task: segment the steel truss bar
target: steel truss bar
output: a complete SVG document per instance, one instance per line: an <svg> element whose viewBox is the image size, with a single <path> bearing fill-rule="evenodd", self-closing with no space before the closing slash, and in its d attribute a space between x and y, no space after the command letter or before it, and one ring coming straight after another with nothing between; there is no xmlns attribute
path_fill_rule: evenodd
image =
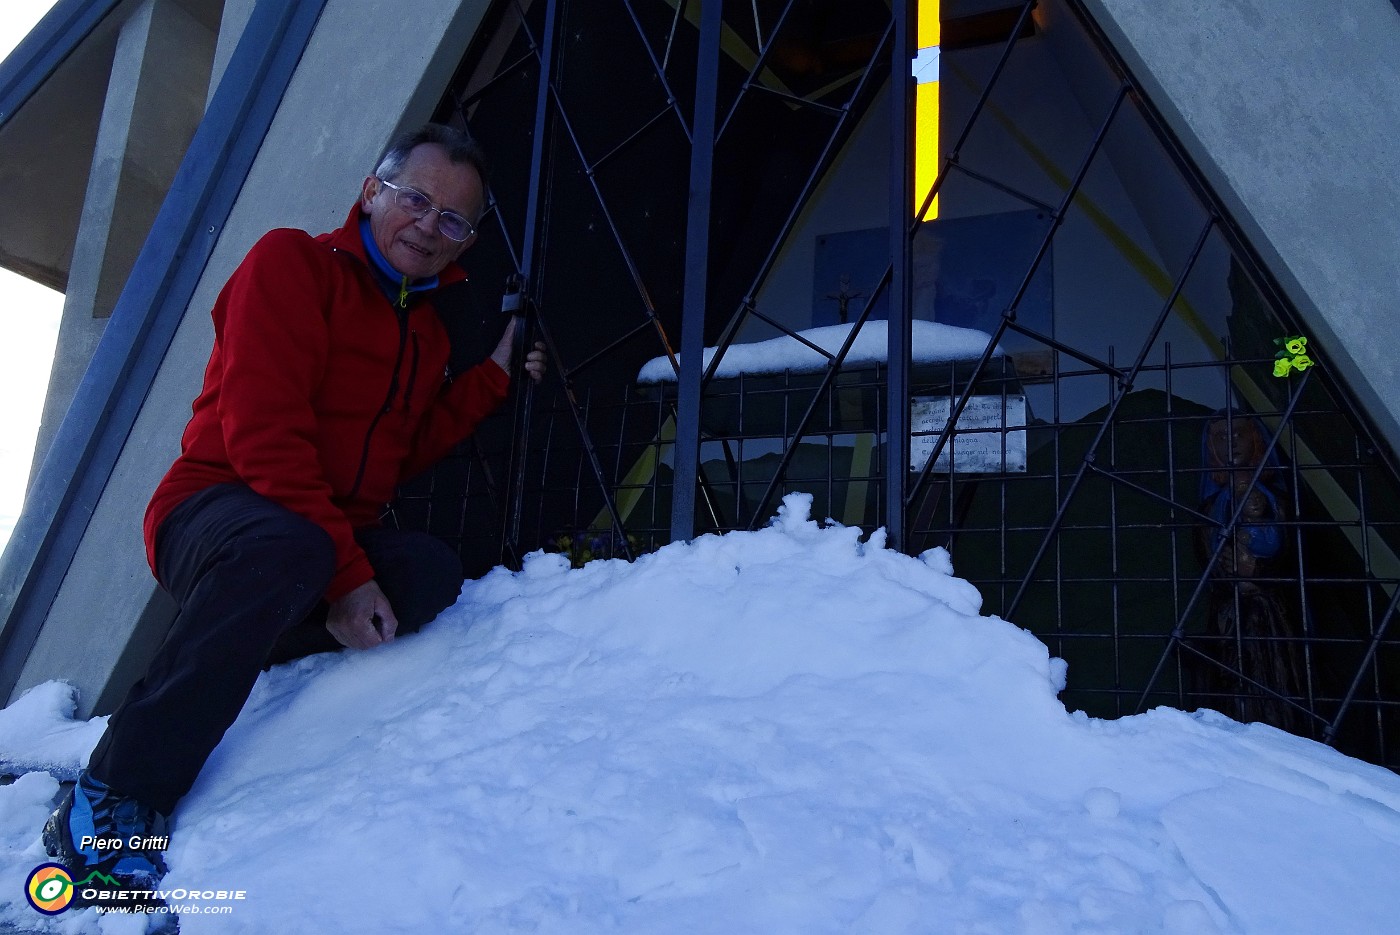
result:
<svg viewBox="0 0 1400 935"><path fill-rule="evenodd" d="M521 267L524 289L528 289L536 244L536 227L540 213L540 194L546 172L544 166L546 128L552 100L557 121L566 128L581 162L586 163L553 86L554 42L560 13L557 0L547 0L544 44L536 43L522 12L521 26L534 47L541 48L539 92L537 96L529 199L527 205L524 259ZM625 555L629 560L633 557L619 511L583 416L583 408L578 399L569 376L561 373L561 384L591 469ZM525 387L526 402L524 424L513 439L511 455L516 483L507 520L508 540L511 551L519 551L519 529L523 511L524 473L529 444L528 417L533 401L533 382ZM543 314L526 316L539 330L550 355L557 361L562 361ZM528 290L522 299L527 312L532 302ZM526 344L518 349L517 357L523 358ZM601 195L594 181L594 189L601 202ZM614 227L614 238L620 241Z"/></svg>
<svg viewBox="0 0 1400 935"><path fill-rule="evenodd" d="M905 509L909 507L921 492L939 456L954 432L956 425L974 392L976 382L984 373L1001 339L1014 320L1018 305L1025 294L1082 184L1127 94L1128 88L1126 84L1120 86L1108 112L1066 191L1059 207L1052 215L1052 221L1020 285L1003 313L1002 319L979 359L951 411L947 422L917 479L905 499ZM1047 546L1043 543L1034 562L1038 563ZM1179 291L1181 284L1180 279L1172 294L1173 298ZM1009 608L1005 613L1009 617L1011 613Z"/></svg>
<svg viewBox="0 0 1400 935"><path fill-rule="evenodd" d="M463 112L468 108L483 99L498 84L531 62L539 59L538 51L532 47L508 66L502 69L473 93L456 100L453 105Z"/></svg>
<svg viewBox="0 0 1400 935"><path fill-rule="evenodd" d="M833 359L835 355L799 334L789 331L786 326L754 308L750 311L750 315L786 333L790 337L829 360Z"/></svg>
<svg viewBox="0 0 1400 935"><path fill-rule="evenodd" d="M1396 587L1390 602L1372 638L1334 718L1326 727L1323 734L1323 742L1330 745L1335 739L1343 719L1354 700L1368 668L1373 665L1376 654L1383 639L1400 606L1400 587Z"/></svg>
<svg viewBox="0 0 1400 935"><path fill-rule="evenodd" d="M1204 175L1184 147L1170 130L1167 122L1130 70L1093 15L1085 9L1084 0L1063 0L1100 53L1120 79L1131 86L1133 99L1154 137L1180 171L1180 176L1201 204L1213 210L1219 210L1220 200L1203 181ZM1287 295L1274 278L1247 237L1227 211L1218 215L1221 230L1235 257L1240 260L1250 281L1275 315L1294 332L1302 330ZM1400 476L1400 464L1391 445L1376 441L1382 437L1366 414L1357 410L1348 393L1332 394L1345 401L1342 405L1372 445L1376 457L1391 476ZM1325 373L1317 378L1326 386L1335 385L1330 374ZM1035 0L1028 0L1028 6L1034 6Z"/></svg>
<svg viewBox="0 0 1400 935"><path fill-rule="evenodd" d="M755 77L760 74L765 67L778 35L781 31L788 15L796 4L797 0L789 0L784 6L773 29L771 30L768 44L760 45L758 59L750 70L724 119L719 122L715 135L716 142L723 139L729 125L742 102L744 93L753 85Z"/></svg>
<svg viewBox="0 0 1400 935"><path fill-rule="evenodd" d="M756 314L754 295L775 264L784 244L796 225L803 209L835 157L835 142L852 113L849 105L833 128L825 145L787 217L774 238L772 245L753 278L744 298L721 332L715 354L703 376L702 386L708 386L726 351L749 314ZM865 91L875 62L884 55L887 44L892 40L892 23L878 44L874 56L867 62L860 81L848 99L851 103L859 100ZM791 329L765 318L771 324L787 335L797 337ZM773 36L779 31L775 27Z"/></svg>
<svg viewBox="0 0 1400 935"><path fill-rule="evenodd" d="M509 255L511 262L517 273L521 273L521 257L511 236L503 215L498 209L498 205L492 193L488 192L489 207L487 212L495 217L497 226L501 233L503 243ZM469 126L464 116L464 125Z"/></svg>
<svg viewBox="0 0 1400 935"><path fill-rule="evenodd" d="M570 368L567 372L570 379L576 376L597 362L613 350L629 341L638 334L650 328L650 321L643 321L606 346Z"/></svg>
<svg viewBox="0 0 1400 935"><path fill-rule="evenodd" d="M664 63L657 60L630 0L620 0L632 21L638 37L667 96L666 107L676 114L679 124L689 143L693 145L693 137L691 129L687 126L684 117L677 104L676 96L667 79ZM683 9L685 4L683 0L677 9ZM669 56L669 38L667 52Z"/></svg>
<svg viewBox="0 0 1400 935"><path fill-rule="evenodd" d="M1094 462L1087 459L1085 461L1087 471L1137 492L1150 499L1170 507L1182 510L1202 523L1216 525L1216 521L1193 508L1185 506L1168 496L1165 496L1133 482L1119 473L1101 468ZM1151 524L1155 526L1162 524Z"/></svg>
<svg viewBox="0 0 1400 935"><path fill-rule="evenodd" d="M1186 263L1178 276L1142 346L1138 356L1125 379L1121 379L1114 393L1108 410L1094 438L1086 448L1084 456L1074 478L1062 498L1055 516L1035 555L1028 566L1022 583L1005 610L1005 616L1011 618L1028 588L1036 569L1048 550L1051 540L1055 537L1090 466L1096 460L1098 448L1109 431L1121 403L1131 390L1144 365L1148 355L1195 266L1216 222L1213 217L1208 219L1196 241Z"/></svg>
<svg viewBox="0 0 1400 935"><path fill-rule="evenodd" d="M959 162L955 162L950 158L948 162L948 168L957 170L967 176L1007 195L1028 204L1037 209L1053 215L1054 207L1006 183L999 181L991 176L968 167Z"/></svg>
<svg viewBox="0 0 1400 935"><path fill-rule="evenodd" d="M1106 362L1013 320L1008 320L1007 329L1031 338L1044 345L1088 365L1094 372L1112 376L1121 381L1127 379L1127 372L1110 363Z"/></svg>
<svg viewBox="0 0 1400 935"><path fill-rule="evenodd" d="M774 474L757 505L755 511L746 528L751 530L756 528L764 515L766 508L778 486L784 482L787 469L801 439L806 433L806 429L821 402L828 392L836 375L840 370L861 329L869 317L879 296L890 283L890 271L888 267L886 272L864 307L837 353L829 361L822 378L797 426L792 435L790 443L785 443L785 447Z"/></svg>
<svg viewBox="0 0 1400 935"><path fill-rule="evenodd" d="M688 0L679 0L676 6L675 14L668 34L666 46L662 61L660 70L664 74L668 68L671 49L679 22L684 16L684 12L688 4Z"/></svg>
<svg viewBox="0 0 1400 935"><path fill-rule="evenodd" d="M631 279L642 301L644 309L654 328L668 357L675 361L675 355L648 289L614 219L595 175L590 172L585 174ZM551 86L550 95L555 104L554 113L563 127L582 166L586 167L588 163L577 135L559 97L557 90Z"/></svg>
<svg viewBox="0 0 1400 935"><path fill-rule="evenodd" d="M1243 682L1254 687L1264 694L1301 712L1314 721L1325 722L1325 718L1304 705L1268 686L1263 684L1226 664L1210 656L1185 641L1180 643L1179 648L1237 677ZM1283 640L1277 642L1289 642Z"/></svg>
<svg viewBox="0 0 1400 935"><path fill-rule="evenodd" d="M644 135L651 127L657 123L669 112L675 112L675 107L669 103L612 149L594 162L591 166L586 166L585 171L591 176L601 167Z"/></svg>
<svg viewBox="0 0 1400 935"><path fill-rule="evenodd" d="M1234 547L1231 536L1244 512L1247 498L1240 497L1230 519L1222 528L1222 534L1205 564L1192 595L1174 625L1162 654L1138 702L1137 711L1142 711L1173 650L1184 639L1186 621L1209 584L1210 575L1227 545ZM1312 368L1304 371L1297 383L1290 386L1290 401L1278 418L1278 428L1271 436L1251 476L1246 490L1257 484L1284 433L1288 429L1295 410L1312 373ZM1226 409L1227 422L1231 419L1230 410ZM1244 673L1234 672L1242 677Z"/></svg>
<svg viewBox="0 0 1400 935"><path fill-rule="evenodd" d="M555 39L560 11L557 0L546 0L544 46L531 43L539 52L539 74L529 182L518 286L520 304L517 313L525 323L514 353L512 380L516 385L507 491L507 514L503 519L502 556L518 568L522 558L519 545L533 397L533 381L524 378L523 359L531 343L532 328L538 316L531 313L532 276L536 275L536 255L543 180L545 174L547 109L544 105L548 87L553 79ZM519 9L523 29L525 25L524 11Z"/></svg>
<svg viewBox="0 0 1400 935"><path fill-rule="evenodd" d="M650 293L630 252L627 248L593 172L586 171L585 176L588 181L632 281L642 301L645 312L656 331L666 354L675 365L675 355L670 341L661 322ZM554 114L566 133L580 165L587 169L589 161L551 77L546 93L542 82L541 96L537 105L537 114L543 114L547 108L546 100L554 103ZM535 43L529 27L522 17L521 25L530 40ZM543 123L541 116L536 123Z"/></svg>
<svg viewBox="0 0 1400 935"><path fill-rule="evenodd" d="M818 109L833 114L841 114L846 108L826 104L796 95L760 83L746 85L745 90L751 90L760 91L783 99L800 106Z"/></svg>

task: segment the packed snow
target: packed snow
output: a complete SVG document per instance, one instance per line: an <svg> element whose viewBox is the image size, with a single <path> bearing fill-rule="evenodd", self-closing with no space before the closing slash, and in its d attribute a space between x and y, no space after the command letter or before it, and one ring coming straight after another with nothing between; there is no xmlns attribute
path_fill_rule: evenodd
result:
<svg viewBox="0 0 1400 935"><path fill-rule="evenodd" d="M765 374L814 372L826 368L829 358L791 335L784 335L764 341L732 345L727 349L714 375L723 378L747 374ZM910 357L915 364L978 358L985 350L992 336L978 330L925 321L913 321ZM886 321L867 321L857 334L845 359L847 367L886 362L888 346ZM855 324L845 324L820 327L798 332L800 338L834 356L844 344ZM637 383L673 382L678 378L669 358L663 356L648 361L639 371ZM712 347L704 349L701 366L708 368L717 349Z"/></svg>
<svg viewBox="0 0 1400 935"><path fill-rule="evenodd" d="M913 558L884 547L882 536L809 519L810 497L790 495L770 528L670 545L631 563L599 560L573 570L560 555L533 554L518 574L499 569L465 586L459 603L421 633L373 650L312 657L268 672L175 816L166 889L244 890L227 915L182 915L181 932L250 933L833 933L1168 933L1392 933L1400 916L1400 777L1272 728L1165 709L1110 722L1067 712L1057 698L1067 672L1030 633L979 612L980 598L940 549ZM58 783L46 773L28 773L0 794L0 927L63 933L139 933L145 919L70 912L47 919L25 905L21 885L43 856L37 835ZM8 761L40 760L23 735L54 738L62 724L62 692L46 686L4 712Z"/></svg>

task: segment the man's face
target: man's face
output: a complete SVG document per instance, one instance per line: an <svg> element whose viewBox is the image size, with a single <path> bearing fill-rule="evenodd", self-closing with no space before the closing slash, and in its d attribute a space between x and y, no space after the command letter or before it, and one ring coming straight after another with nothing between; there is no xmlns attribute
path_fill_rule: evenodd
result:
<svg viewBox="0 0 1400 935"><path fill-rule="evenodd" d="M475 240L475 232L461 243L445 237L438 229L439 213L430 210L421 218L416 219L395 204L395 192L371 176L365 179L362 190L362 209L369 216L372 235L379 250L396 270L414 280L435 276L462 254ZM398 177L388 180L400 186L414 189L426 196L439 209L460 214L475 224L484 207L484 192L480 177L472 165L452 163L442 145L424 144L412 149Z"/></svg>

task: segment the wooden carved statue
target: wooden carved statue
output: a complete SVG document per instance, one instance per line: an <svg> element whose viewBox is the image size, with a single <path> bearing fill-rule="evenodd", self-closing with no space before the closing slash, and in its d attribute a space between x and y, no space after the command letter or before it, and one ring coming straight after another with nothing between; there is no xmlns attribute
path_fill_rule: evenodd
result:
<svg viewBox="0 0 1400 935"><path fill-rule="evenodd" d="M1268 453L1267 434L1257 418L1235 410L1217 413L1207 424L1203 440L1203 471L1200 511L1214 522L1202 528L1198 541L1203 563L1220 546L1221 552L1212 569L1207 631L1211 638L1197 645L1226 668L1202 663L1201 690L1229 697L1215 706L1240 721L1262 721L1290 731L1306 733L1306 718L1298 709L1256 688L1247 678L1287 697L1302 698L1305 683L1297 622L1289 610L1287 578L1291 579L1291 552L1286 531L1286 496L1277 459ZM1238 509L1241 513L1232 530L1228 525Z"/></svg>

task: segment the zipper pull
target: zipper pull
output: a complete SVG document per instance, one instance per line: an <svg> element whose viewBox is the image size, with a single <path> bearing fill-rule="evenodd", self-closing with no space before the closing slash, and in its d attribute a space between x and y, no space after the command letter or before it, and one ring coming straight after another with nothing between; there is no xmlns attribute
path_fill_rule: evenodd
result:
<svg viewBox="0 0 1400 935"><path fill-rule="evenodd" d="M407 299L409 294L408 285L408 277L403 275L398 301L398 307L401 309L407 309Z"/></svg>

